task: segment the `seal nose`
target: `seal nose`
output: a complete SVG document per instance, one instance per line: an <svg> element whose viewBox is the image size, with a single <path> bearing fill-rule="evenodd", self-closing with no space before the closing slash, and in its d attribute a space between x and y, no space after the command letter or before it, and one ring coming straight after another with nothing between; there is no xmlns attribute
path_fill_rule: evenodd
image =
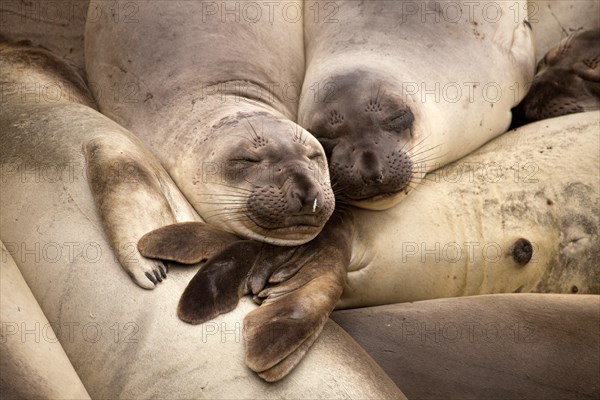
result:
<svg viewBox="0 0 600 400"><path fill-rule="evenodd" d="M367 184L376 184L374 185L382 184L384 180L383 169L375 153L371 151L366 151L362 153L360 160L360 172L363 182Z"/></svg>
<svg viewBox="0 0 600 400"><path fill-rule="evenodd" d="M291 184L290 190L288 191L289 209L294 215L308 215L316 213L319 208L323 205L323 197L320 189L313 180L305 176L297 176Z"/></svg>

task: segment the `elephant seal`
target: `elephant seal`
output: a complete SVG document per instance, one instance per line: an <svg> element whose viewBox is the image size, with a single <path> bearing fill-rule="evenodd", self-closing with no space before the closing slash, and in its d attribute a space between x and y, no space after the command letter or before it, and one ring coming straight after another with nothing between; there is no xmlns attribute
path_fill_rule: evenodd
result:
<svg viewBox="0 0 600 400"><path fill-rule="evenodd" d="M302 357L314 336L319 333L320 320L334 308L352 308L438 298L509 292L600 293L599 250L597 246L599 228L597 196L600 182L597 126L600 122L600 113L590 112L537 122L505 134L470 155L431 174L414 194L397 206L383 211L355 210L336 211L317 240L293 249L284 249L264 244L242 242L234 244L245 257L234 256L233 246L213 257L185 291L179 303L179 314L184 320L200 322L233 308L244 294L253 293L259 302L264 299L267 306L280 304L276 312L248 316L246 323L279 332L278 339L299 351L289 357ZM289 369L285 351L265 362L250 352L256 362L248 365L270 379ZM175 255L194 251L199 243L179 241L171 249ZM300 329L290 324L283 330L280 319L310 321ZM336 306L331 303L339 294L333 289L345 282L344 290ZM299 295L304 306L287 308L286 303L297 304ZM250 347L266 339L262 336L250 342ZM198 306L209 303L211 308ZM276 339L272 346L279 348Z"/></svg>
<svg viewBox="0 0 600 400"><path fill-rule="evenodd" d="M599 191L599 141L597 129L600 117L597 111L540 121L507 133L466 157L431 174L417 191L399 206L384 212L354 211L357 233L353 244L347 284L338 307L344 308L467 295L520 292L535 292L600 294L598 263L600 256L597 244L599 227L597 195Z"/></svg>
<svg viewBox="0 0 600 400"><path fill-rule="evenodd" d="M422 399L464 399L468 398L505 399L567 399L598 398L600 394L600 376L597 371L600 364L600 295L526 294L489 295L431 300L333 312L332 318L354 337L384 369L409 398Z"/></svg>
<svg viewBox="0 0 600 400"><path fill-rule="evenodd" d="M0 80L3 92L0 114L1 147L0 237L45 314L45 318L34 314L14 331L2 330L9 344L14 340L39 342L43 358L56 336L91 398L249 398L280 398L292 393L303 398L374 397L390 399L404 398L401 392L357 344L331 321L325 322L321 338L293 372L293 377L272 386L258 378L244 363L246 333L242 329L244 317L258 307L246 299L232 312L196 327L182 323L175 314L178 298L197 269L193 267L175 271L159 290L150 292L134 286L118 272L123 259L130 259L130 264L157 263L134 253L137 238L131 240L132 247L123 255L119 255L119 236L105 235L103 227L107 220L125 222L112 232L150 231L173 222L192 222L200 220L160 164L134 135L89 106L89 93L79 88L77 75L60 60L41 48L4 44L0 49ZM35 307L30 298L13 309L9 315L28 312ZM254 326L251 338L276 334ZM10 355L19 354L20 345L9 348ZM3 316L12 303L1 302ZM2 320L3 328L21 320ZM49 376L58 377L60 371L44 371ZM20 298L22 287L10 297ZM41 393L29 397L49 397ZM35 362L29 358L18 363ZM20 372L11 370L12 377Z"/></svg>
<svg viewBox="0 0 600 400"><path fill-rule="evenodd" d="M427 2L349 1L334 2L310 1L306 3L305 32L307 66L297 120L320 140L328 155L330 170L334 185L346 201L358 207L376 210L386 209L400 202L421 180L427 172L460 158L506 130L510 124L510 111L524 95L519 89L532 80L535 62L530 28L521 19L515 19L509 9L527 3L484 2L465 8L452 1Z"/></svg>
<svg viewBox="0 0 600 400"><path fill-rule="evenodd" d="M28 154L16 138L19 134L30 136L26 144L31 145L43 139L28 132L28 124L11 119L6 115L13 113L16 119L26 110L32 115L49 119L46 129L51 130L57 141L64 140L65 154L64 158L51 158L56 170L49 170L55 180L63 176L84 175L88 182L108 237L121 265L137 284L147 289L151 289L166 277L166 265L161 261L153 260L142 257L137 249L137 240L146 233L165 225L196 220L197 214L179 191L169 176L151 154L134 135L99 114L95 109L95 104L85 82L73 68L44 48L32 46L26 43L11 43L6 41L0 44L0 64L3 70L0 75L3 87L3 117L6 124L15 123L22 133L5 127L6 132L12 132L14 138L5 133L7 150L17 155L14 160L10 159L5 160L5 173L19 175L28 163ZM74 127L58 127L61 115L74 120L77 115L88 130L72 140L64 139ZM222 248L215 242L216 249Z"/></svg>
<svg viewBox="0 0 600 400"><path fill-rule="evenodd" d="M600 190L600 162L598 129L600 113L596 111L565 116L530 124L502 135L466 157L430 174L417 191L396 207L383 211L351 209L351 218L336 222L338 230L352 233L346 243L341 236L337 246L351 249L346 284L337 308L351 308L439 298L499 293L526 292L598 294L600 290L598 235L600 228L597 198Z"/></svg>
<svg viewBox="0 0 600 400"><path fill-rule="evenodd" d="M280 9L270 18L267 14L253 19L222 16L203 2L160 2L136 2L136 24L115 24L108 12L86 25L85 42L87 72L102 113L131 130L149 146L189 201L207 223L239 236L282 246L298 245L308 242L318 234L333 211L334 203L324 151L316 139L296 124L297 98L291 97L295 89L299 91L304 71L302 23L286 20ZM110 95L112 87L131 91L131 99ZM295 7L301 13L301 4L285 1L282 5L290 14ZM240 2L223 2L222 7L240 8Z"/></svg>
<svg viewBox="0 0 600 400"><path fill-rule="evenodd" d="M547 53L538 64L536 73L530 89L525 97L513 112L517 124L522 125L527 123L568 114L596 110L600 109L600 28L590 30L578 31L565 38Z"/></svg>
<svg viewBox="0 0 600 400"><path fill-rule="evenodd" d="M57 337L11 256L1 241L0 244L0 318L2 322L0 348L2 355L0 359L0 391L5 399L34 398L90 399L89 395L56 337ZM35 340L22 340L21 327L29 327L31 339L32 328L37 324L43 326L46 334L45 341Z"/></svg>

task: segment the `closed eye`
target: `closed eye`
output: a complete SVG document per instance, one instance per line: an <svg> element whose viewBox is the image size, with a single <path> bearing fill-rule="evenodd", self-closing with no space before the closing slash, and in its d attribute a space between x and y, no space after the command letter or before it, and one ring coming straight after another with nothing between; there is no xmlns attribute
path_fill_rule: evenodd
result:
<svg viewBox="0 0 600 400"><path fill-rule="evenodd" d="M309 154L308 158L312 160L319 159L323 156L322 155L321 153L311 153L313 154Z"/></svg>
<svg viewBox="0 0 600 400"><path fill-rule="evenodd" d="M253 157L238 157L240 158L231 159L230 162L234 163L247 164L252 164L259 163L262 161L258 159Z"/></svg>
<svg viewBox="0 0 600 400"><path fill-rule="evenodd" d="M414 117L411 111L408 109L402 111L396 115L388 119L384 124L387 129L396 132L401 133L408 129L410 129L414 121Z"/></svg>

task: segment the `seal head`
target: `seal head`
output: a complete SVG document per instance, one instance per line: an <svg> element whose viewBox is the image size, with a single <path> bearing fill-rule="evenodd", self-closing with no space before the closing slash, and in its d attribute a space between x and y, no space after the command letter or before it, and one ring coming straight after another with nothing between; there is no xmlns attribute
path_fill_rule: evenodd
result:
<svg viewBox="0 0 600 400"><path fill-rule="evenodd" d="M415 163L415 154L418 150L414 143L414 114L401 95L402 91L389 79L384 79L372 71L357 70L334 77L320 102L320 107L306 114L308 121L302 121L323 145L329 160L331 176L337 194L350 204L369 209L385 209L397 203L408 191L412 180Z"/></svg>
<svg viewBox="0 0 600 400"><path fill-rule="evenodd" d="M271 113L261 111L239 112L228 115L215 123L208 135L211 144L201 157L202 163L195 162L197 172L193 179L197 189L186 194L199 213L211 225L220 227L239 236L272 244L288 246L303 244L314 238L321 230L333 212L334 206L334 196L330 184L326 158L322 146L312 135L289 120L275 116Z"/></svg>
<svg viewBox="0 0 600 400"><path fill-rule="evenodd" d="M570 114L600 109L600 29L578 31L564 39L547 53L538 64L536 73L531 88L525 98L514 110L516 126L535 121Z"/></svg>

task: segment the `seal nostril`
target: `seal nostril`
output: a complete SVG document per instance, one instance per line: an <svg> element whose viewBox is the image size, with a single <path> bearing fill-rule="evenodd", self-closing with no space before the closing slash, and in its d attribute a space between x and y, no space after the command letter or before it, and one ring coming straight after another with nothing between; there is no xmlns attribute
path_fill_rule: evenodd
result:
<svg viewBox="0 0 600 400"><path fill-rule="evenodd" d="M525 265L531 260L533 252L533 248L531 242L526 239L522 238L516 241L513 246L512 252L512 256L515 262L520 265Z"/></svg>

